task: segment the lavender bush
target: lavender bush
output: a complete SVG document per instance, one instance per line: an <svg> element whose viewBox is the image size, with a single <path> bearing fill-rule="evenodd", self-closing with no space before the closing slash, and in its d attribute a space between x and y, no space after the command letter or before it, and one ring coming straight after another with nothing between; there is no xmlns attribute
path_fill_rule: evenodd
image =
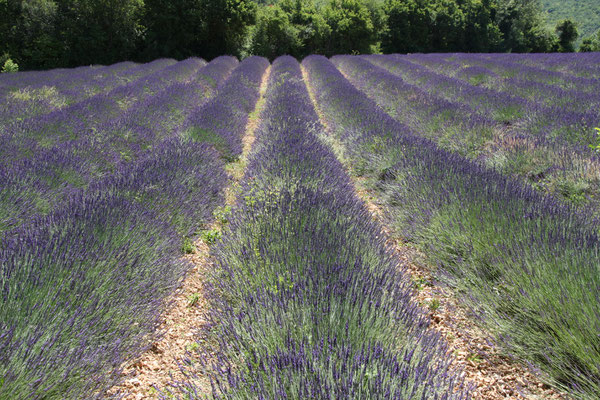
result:
<svg viewBox="0 0 600 400"><path fill-rule="evenodd" d="M561 116L566 115L565 111L579 116L583 110L596 111L599 101L598 90L599 80L576 80L572 82L574 78L566 77L562 74L538 68L528 67L518 63L502 61L494 57L490 60L487 55L467 54L451 54L434 57L430 55L414 56L409 59L414 62L421 63L439 72L462 79L467 79L469 83L482 85L492 90L507 92L523 97L530 101L542 104L551 109L558 110ZM556 75L563 78L559 80Z"/></svg>
<svg viewBox="0 0 600 400"><path fill-rule="evenodd" d="M392 119L363 94L353 87L327 59L313 55L303 61L318 103L334 134L345 145L354 173L366 175L380 192L390 216L398 231L421 248L437 268L438 275L468 294L468 302L507 351L542 370L542 376L579 398L590 399L600 396L600 344L597 334L600 324L597 306L600 296L597 263L600 247L595 222L585 213L577 211L551 197L545 197L511 179L460 156L440 149L431 141L414 135L409 128Z"/></svg>
<svg viewBox="0 0 600 400"><path fill-rule="evenodd" d="M7 233L0 247L0 292L3 300L0 306L1 332L0 351L0 397L53 399L102 397L102 392L115 383L120 364L141 352L156 327L156 321L163 307L163 299L175 288L188 266L179 259L182 233L188 233L209 219L214 208L221 203L226 176L217 154L205 145L187 143L176 140L158 144L155 150L132 168L94 185L88 192L73 195L65 206L45 217L40 217Z"/></svg>
<svg viewBox="0 0 600 400"><path fill-rule="evenodd" d="M597 210L600 191L600 179L597 173L600 160L589 148L530 134L519 127L511 128L480 115L466 104L452 102L427 92L418 86L408 83L398 76L369 62L364 58L352 56L336 56L331 60L345 75L353 85L365 93L391 116L409 126L413 131L436 142L438 146L479 161L508 175L517 176L541 191L554 194L574 204L585 205ZM480 69L476 74L485 74Z"/></svg>
<svg viewBox="0 0 600 400"><path fill-rule="evenodd" d="M239 68L234 71L231 78L219 89L219 95L207 103L192 110L184 125L185 135L195 141L207 142L213 144L227 160L233 161L242 153L242 139L248 114L253 110L259 95L259 89L262 77L270 62L263 57L249 57L242 62Z"/></svg>
<svg viewBox="0 0 600 400"><path fill-rule="evenodd" d="M427 91L438 95L452 101L458 101L469 104L475 110L484 115L490 114L494 120L510 126L516 125L529 134L586 146L593 140L589 130L598 124L600 117L597 112L592 112L580 110L576 112L567 110L559 106L546 106L538 102L533 102L508 91L501 91L481 86L477 86L443 73L439 73L416 62L425 64L429 63L442 64L446 71L459 69L461 65L455 62L444 62L442 58L435 58L430 55L418 57L410 56L390 55L392 56L371 56L367 59L397 74L411 83L416 83Z"/></svg>
<svg viewBox="0 0 600 400"><path fill-rule="evenodd" d="M412 297L410 281L393 259L382 238L380 227L373 223L364 205L354 195L348 175L332 153L316 136L315 129L321 129L304 84L298 62L290 57L280 57L273 64L256 143L233 218L223 240L214 251L220 264L213 283L214 318L220 351L212 367L213 399L287 399L291 398L348 399L467 399L460 375L450 369L450 357L440 337L427 329L427 319ZM199 398L193 368L186 382L175 382L174 394L186 398Z"/></svg>
<svg viewBox="0 0 600 400"><path fill-rule="evenodd" d="M543 378L580 399L600 398L600 280L597 273L600 246L594 199L600 191L597 145L599 71L597 54L563 55L417 54L412 55L309 57L302 62L309 80L305 84L298 61L282 56L272 66L264 108L237 201L222 238L212 249L218 263L209 279L212 356L190 353L183 366L185 379L161 390L164 397L199 398L201 374L211 377L213 399L362 398L391 399L467 399L470 395L442 337L430 330L427 318L415 301L407 274L385 243L381 229L355 194L348 172L365 177L384 205L390 225L425 253L438 276L466 296L466 302L507 352L531 365ZM228 178L225 163L241 155L243 136L269 61L260 57L239 60L225 55L208 63L195 57L184 61L164 60L0 75L0 276L0 398L62 399L103 398L119 378L119 366L141 353L155 336L158 318L172 292L190 266L181 259L182 244L204 228L223 199ZM309 84L329 129L322 128L305 86ZM516 175L538 188L564 198L546 196L512 177Z"/></svg>
<svg viewBox="0 0 600 400"><path fill-rule="evenodd" d="M123 111L113 98L105 94L95 96L86 101L43 116L34 117L17 125L0 137L2 160L0 164L2 183L0 190L0 233L38 214L47 214L61 204L71 192L85 189L95 181L116 172L142 157L158 143L168 138L177 137L184 121L194 108L204 103L214 95L218 85L223 83L238 63L233 57L223 57L214 60L206 66L195 69L203 63L193 59L177 70L185 70L186 82L177 82L175 74L173 83L169 84L161 71L159 79L162 83L139 84L135 80L127 93L141 100ZM151 86L156 93L151 96L143 93ZM162 90L155 89L162 86Z"/></svg>
<svg viewBox="0 0 600 400"><path fill-rule="evenodd" d="M160 59L147 64L138 65L131 63L121 63L102 68L86 67L76 68L58 79L46 78L33 81L18 76L12 86L4 87L0 86L0 100L4 106L0 112L0 128L10 123L54 111L80 102L100 93L105 93L119 86L125 85L173 64L174 60ZM34 73L35 78L43 78L45 73Z"/></svg>
<svg viewBox="0 0 600 400"><path fill-rule="evenodd" d="M80 115L64 115L64 121L80 121L67 126L70 132L52 147L45 149L23 129L0 136L6 158L0 168L0 226L3 232L0 245L0 397L44 399L101 398L107 389L117 382L119 366L145 349L154 334L165 297L172 292L189 266L180 259L183 238L194 233L212 218L212 211L223 202L223 189L227 180L221 155L210 145L188 141L180 137L180 126L193 104L205 102L237 64L237 59L215 60L204 68L188 67L172 70L174 83L165 75L155 76L164 83L149 82L126 94L138 93L143 106L129 106L125 114L111 119L112 113L97 115L94 108L76 108ZM162 116L161 124L143 126L143 142L122 136L123 132L147 121L142 115L143 111ZM113 160L114 169L98 169ZM189 86L177 81L179 70ZM96 127L90 135L86 123Z"/></svg>

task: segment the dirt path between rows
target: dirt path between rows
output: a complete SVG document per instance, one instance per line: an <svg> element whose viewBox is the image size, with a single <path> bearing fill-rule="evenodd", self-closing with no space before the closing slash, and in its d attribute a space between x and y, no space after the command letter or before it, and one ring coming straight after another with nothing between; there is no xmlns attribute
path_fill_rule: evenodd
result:
<svg viewBox="0 0 600 400"><path fill-rule="evenodd" d="M195 252L184 257L194 265L173 295L164 302L170 306L163 316L158 330L165 333L157 341L153 342L149 349L135 360L123 366L123 379L121 385L112 388L107 394L126 400L156 399L160 396L156 388L163 390L171 382L184 379L178 363L191 350L203 352L204 349L198 349L198 332L208 324L208 304L204 294L206 279L214 262L211 256L209 245L200 238L195 243ZM225 191L225 206L232 206L235 202L238 185L245 171L249 154L255 139L255 133L260 121L260 112L264 106L266 89L271 67L269 66L263 75L260 87L260 96L248 120L243 141L243 152L238 160L225 166L232 179ZM201 389L203 394L210 394L211 390L209 380L194 383ZM224 226L218 221L213 221L208 229L220 232ZM199 376L200 380L207 377Z"/></svg>
<svg viewBox="0 0 600 400"><path fill-rule="evenodd" d="M559 393L540 381L532 372L519 363L500 354L499 350L495 347L491 336L480 329L475 321L452 292L447 288L436 284L429 267L421 262L425 257L400 240L394 239L395 233L390 230L385 221L383 205L377 202L375 193L367 187L365 179L354 176L351 172L348 159L344 155L343 144L336 139L333 133L329 132L321 138L330 146L338 158L346 167L348 173L353 179L357 196L364 201L374 220L379 223L389 245L393 249L401 264L406 267L415 286L415 299L426 309L431 320L431 328L441 333L448 343L450 351L454 357L453 368L463 371L466 384L475 387L471 394L472 400L489 400L522 399L532 400L553 399L568 399L565 395ZM322 125L329 130L327 121L317 104L314 94L308 82L308 74L302 65L303 78L308 89L311 100Z"/></svg>

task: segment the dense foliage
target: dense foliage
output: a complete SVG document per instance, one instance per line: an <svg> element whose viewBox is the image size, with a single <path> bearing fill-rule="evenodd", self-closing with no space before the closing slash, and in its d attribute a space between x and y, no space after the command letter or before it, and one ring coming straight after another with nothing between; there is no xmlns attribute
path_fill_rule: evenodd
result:
<svg viewBox="0 0 600 400"><path fill-rule="evenodd" d="M579 36L577 29L575 25L571 20L565 20L558 23L556 27L556 32L558 36L557 49L561 52L574 52L574 42Z"/></svg>
<svg viewBox="0 0 600 400"><path fill-rule="evenodd" d="M196 56L211 59L221 54L240 56L259 55L272 58L286 53L301 59L310 54L339 54L385 52L430 52L447 51L484 52L529 52L570 51L573 35L562 35L560 46L554 30L545 29L538 0L517 1L503 0L327 0L283 0L267 3L250 0L123 0L82 1L52 0L0 0L0 69L11 58L5 71L14 71L14 62L23 69L38 69L96 64L107 64L124 60L147 61L162 57L182 58Z"/></svg>
<svg viewBox="0 0 600 400"><path fill-rule="evenodd" d="M596 33L597 34L590 37L583 39L582 43L579 50L582 52L600 52L600 30Z"/></svg>

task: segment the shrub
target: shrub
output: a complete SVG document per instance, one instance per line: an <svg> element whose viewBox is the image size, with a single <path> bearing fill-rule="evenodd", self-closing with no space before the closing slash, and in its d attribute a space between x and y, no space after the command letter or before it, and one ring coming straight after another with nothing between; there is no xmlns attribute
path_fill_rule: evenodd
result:
<svg viewBox="0 0 600 400"><path fill-rule="evenodd" d="M1 71L3 73L11 73L18 72L19 68L17 63L12 60L13 59L8 58L4 63L4 64Z"/></svg>

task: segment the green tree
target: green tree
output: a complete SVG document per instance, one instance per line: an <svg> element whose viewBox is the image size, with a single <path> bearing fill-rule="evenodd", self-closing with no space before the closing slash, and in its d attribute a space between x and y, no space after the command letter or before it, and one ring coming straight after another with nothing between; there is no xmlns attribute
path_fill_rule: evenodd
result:
<svg viewBox="0 0 600 400"><path fill-rule="evenodd" d="M498 0L496 16L496 22L502 35L501 51L516 52L546 52L552 50L553 39L550 33L546 30L539 0Z"/></svg>
<svg viewBox="0 0 600 400"><path fill-rule="evenodd" d="M583 40L581 45L579 49L580 52L596 52L600 51L600 29L596 34L595 36L591 36L584 39Z"/></svg>
<svg viewBox="0 0 600 400"><path fill-rule="evenodd" d="M376 38L373 25L369 11L365 5L359 0L331 0L324 10L324 17L327 24L330 28L331 32L325 44L324 54L328 56L336 54L365 53L372 53L372 46L376 43Z"/></svg>
<svg viewBox="0 0 600 400"><path fill-rule="evenodd" d="M195 48L196 54L209 59L225 54L239 56L247 34L248 26L255 23L256 15L256 3L251 0L201 0L199 4L200 28L198 48Z"/></svg>
<svg viewBox="0 0 600 400"><path fill-rule="evenodd" d="M4 55L0 58L0 62L3 64L11 56L16 58L20 62L16 50L18 47L15 40L16 22L20 15L20 5L18 1L14 0L0 0L0 54Z"/></svg>
<svg viewBox="0 0 600 400"><path fill-rule="evenodd" d="M498 51L502 40L502 35L495 19L497 11L495 3L491 0L464 0L460 1L450 0L437 0L433 1L415 0L385 0L384 9L387 20L387 25L382 38L382 49L386 52L405 52L494 51Z"/></svg>
<svg viewBox="0 0 600 400"><path fill-rule="evenodd" d="M468 1L463 4L463 12L466 18L465 25L463 51L476 52L496 52L501 51L502 35L499 27L495 19L497 9L494 0L484 0L480 1Z"/></svg>
<svg viewBox="0 0 600 400"><path fill-rule="evenodd" d="M592 52L596 51L595 46L593 39L588 37L588 38L583 39L581 46L579 48L579 52Z"/></svg>
<svg viewBox="0 0 600 400"><path fill-rule="evenodd" d="M200 33L200 25L199 4L197 0L145 0L145 4L143 16L143 24L145 28L144 47L142 58L147 61L161 57L169 57L181 59L192 55L198 46L197 38Z"/></svg>
<svg viewBox="0 0 600 400"><path fill-rule="evenodd" d="M386 53L426 52L429 47L429 22L431 18L428 10L420 0L385 0L384 7L384 12L386 20L386 26L382 35L381 50Z"/></svg>
<svg viewBox="0 0 600 400"><path fill-rule="evenodd" d="M26 67L43 68L51 68L56 65L61 63L61 59L64 55L64 47L58 34L57 23L57 12L58 6L54 1L42 0L27 0L22 2L21 15L19 30L22 39L21 55L24 61Z"/></svg>
<svg viewBox="0 0 600 400"><path fill-rule="evenodd" d="M312 0L283 0L280 4L281 8L288 14L288 18L298 32L300 46L295 53L289 53L297 58L301 59L311 54L320 54L324 52L326 41L331 33L331 29L325 20L323 15L317 10Z"/></svg>
<svg viewBox="0 0 600 400"><path fill-rule="evenodd" d="M3 65L1 71L0 69L0 73L9 73L18 72L19 68L18 64L15 63L12 59L8 58L2 65Z"/></svg>
<svg viewBox="0 0 600 400"><path fill-rule="evenodd" d="M558 36L558 52L574 52L574 43L578 36L578 32L575 23L570 20L563 20L557 24L556 29L555 29Z"/></svg>
<svg viewBox="0 0 600 400"><path fill-rule="evenodd" d="M438 52L447 51L457 51L464 50L466 22L466 17L463 11L455 0L438 0L431 3L429 7L430 23L430 35L428 39L429 45L428 51Z"/></svg>
<svg viewBox="0 0 600 400"><path fill-rule="evenodd" d="M146 0L144 18L144 23L146 30L144 45L144 60L153 59L159 57L172 57L178 59L194 56L198 56L210 59L225 54L229 54L239 56L246 38L248 26L254 24L256 16L256 4L250 0Z"/></svg>
<svg viewBox="0 0 600 400"><path fill-rule="evenodd" d="M260 12L257 19L257 23L252 33L251 38L250 50L252 54L266 57L272 60L278 56L283 54L294 55L298 53L302 45L298 29L290 22L288 14L278 6L264 7Z"/></svg>
<svg viewBox="0 0 600 400"><path fill-rule="evenodd" d="M386 25L386 21L385 14L383 8L383 3L379 0L362 0L365 6L369 12L370 17L373 27L374 35L375 33L376 50L380 51L380 45Z"/></svg>
<svg viewBox="0 0 600 400"><path fill-rule="evenodd" d="M143 0L59 0L57 20L62 41L65 48L62 65L74 66L97 63L108 64L135 57L142 31L140 20L144 4Z"/></svg>
<svg viewBox="0 0 600 400"><path fill-rule="evenodd" d="M64 52L63 46L58 35L58 30L56 25L57 15L57 2L50 0L25 0L21 1L11 0L0 0L0 51L8 53L23 67L27 69L36 68L51 68L60 65L61 57Z"/></svg>
<svg viewBox="0 0 600 400"><path fill-rule="evenodd" d="M257 22L250 35L250 53L267 57L272 59L281 54L288 54L300 59L310 54L323 52L326 41L331 31L323 17L316 9L311 0L285 0L277 5L263 7L258 11Z"/></svg>

